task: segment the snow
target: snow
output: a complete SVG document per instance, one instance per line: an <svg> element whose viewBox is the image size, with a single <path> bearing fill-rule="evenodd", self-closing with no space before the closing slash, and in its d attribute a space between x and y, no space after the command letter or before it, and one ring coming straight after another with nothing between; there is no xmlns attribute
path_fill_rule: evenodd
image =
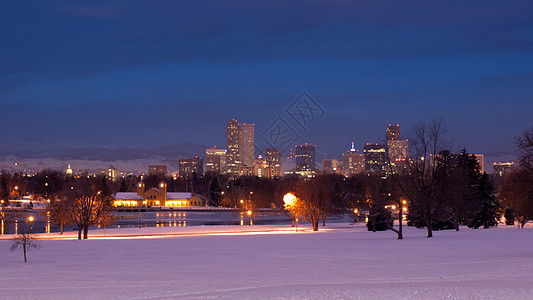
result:
<svg viewBox="0 0 533 300"><path fill-rule="evenodd" d="M145 200L145 198L140 196L135 192L118 192L113 195L113 196L115 200Z"/></svg>
<svg viewBox="0 0 533 300"><path fill-rule="evenodd" d="M449 231L434 232L434 238L427 239L425 229L405 228L405 240L397 240L392 232L369 233L362 225L332 224L313 233L307 225L300 224L298 232L289 226L212 226L116 229L103 231L97 230L89 232L89 240L74 240L74 233L66 233L62 240L58 234L41 234L39 242L42 248L29 252L27 264L22 262L22 252L8 252L10 241L2 235L0 260L2 279L0 285L0 298L13 299L221 299L486 299L530 299L533 295L533 228L520 229L503 226L487 230L461 228L461 232Z"/></svg>

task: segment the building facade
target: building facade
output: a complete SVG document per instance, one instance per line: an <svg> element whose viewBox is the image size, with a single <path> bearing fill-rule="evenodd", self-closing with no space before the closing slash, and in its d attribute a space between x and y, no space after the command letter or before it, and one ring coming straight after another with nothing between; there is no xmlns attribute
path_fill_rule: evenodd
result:
<svg viewBox="0 0 533 300"><path fill-rule="evenodd" d="M394 124L389 124L386 130L386 135L385 133L386 140L387 142L393 140L399 140L400 138L400 126L399 124L393 125Z"/></svg>
<svg viewBox="0 0 533 300"><path fill-rule="evenodd" d="M195 158L191 159L180 159L179 162L179 176L183 177L188 178L192 177L195 173L198 177L199 176L203 175L203 161L200 157L196 156Z"/></svg>
<svg viewBox="0 0 533 300"><path fill-rule="evenodd" d="M112 204L116 207L149 207L154 206L177 207L206 206L206 199L197 194L178 192L167 192L167 184L163 181L159 183L157 188L145 189L145 183L141 181L137 185L137 192L119 192L113 195L113 200Z"/></svg>
<svg viewBox="0 0 533 300"><path fill-rule="evenodd" d="M386 160L386 156L387 156L385 147L379 144L375 144L367 143L363 148L363 152L365 156L365 172L381 172L385 171Z"/></svg>
<svg viewBox="0 0 533 300"><path fill-rule="evenodd" d="M350 176L366 172L365 171L365 155L355 150L352 142L352 149L349 150L348 153L343 154L343 175Z"/></svg>
<svg viewBox="0 0 533 300"><path fill-rule="evenodd" d="M484 155L482 154L475 154L473 155L477 158L480 168L480 172L482 175L485 171L484 164Z"/></svg>
<svg viewBox="0 0 533 300"><path fill-rule="evenodd" d="M109 180L113 181L114 182L119 181L121 177L121 173L120 169L115 168L111 165L108 169L96 169L95 171L95 175L100 175L104 176Z"/></svg>
<svg viewBox="0 0 533 300"><path fill-rule="evenodd" d="M226 153L227 153L226 149L220 149L213 148L209 149L206 149L206 167L205 171L219 174L225 174L227 169L227 157Z"/></svg>
<svg viewBox="0 0 533 300"><path fill-rule="evenodd" d="M342 173L342 166L337 159L324 159L322 162L322 171L327 174L338 174Z"/></svg>
<svg viewBox="0 0 533 300"><path fill-rule="evenodd" d="M254 165L255 155L254 132L255 124L248 124L244 123L238 125L240 129L239 151L240 159L241 164L245 166L250 166Z"/></svg>
<svg viewBox="0 0 533 300"><path fill-rule="evenodd" d="M227 125L227 172L229 175L236 176L239 174L239 168L241 164L240 155L240 149L241 131L236 119L232 119L234 120L229 121Z"/></svg>
<svg viewBox="0 0 533 300"><path fill-rule="evenodd" d="M163 176L167 174L167 166L165 165L149 165L148 168L148 175Z"/></svg>
<svg viewBox="0 0 533 300"><path fill-rule="evenodd" d="M494 162L493 167L493 175L496 176L503 176L508 173L514 169L514 162L504 162L506 163L498 162Z"/></svg>
<svg viewBox="0 0 533 300"><path fill-rule="evenodd" d="M268 167L270 167L274 172L273 177L280 177L281 175L281 154L277 149L273 148L266 148L265 151L265 156L264 158Z"/></svg>
<svg viewBox="0 0 533 300"><path fill-rule="evenodd" d="M296 167L295 169L296 173L300 173L304 172L315 171L316 167L315 166L315 157L316 145L308 145L307 143L303 145L295 145L295 159Z"/></svg>

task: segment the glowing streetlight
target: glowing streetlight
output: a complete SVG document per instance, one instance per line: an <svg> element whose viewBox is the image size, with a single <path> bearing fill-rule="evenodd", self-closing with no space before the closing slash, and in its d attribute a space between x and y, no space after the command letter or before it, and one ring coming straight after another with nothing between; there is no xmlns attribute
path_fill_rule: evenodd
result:
<svg viewBox="0 0 533 300"><path fill-rule="evenodd" d="M30 223L30 232L32 232L33 226L34 217L32 216L31 215L28 219Z"/></svg>
<svg viewBox="0 0 533 300"><path fill-rule="evenodd" d="M285 204L285 207L288 208L295 205L297 199L295 195L291 193L287 193L284 197L283 200Z"/></svg>
<svg viewBox="0 0 533 300"><path fill-rule="evenodd" d="M252 210L248 210L247 213L248 217L249 215L250 221L250 226L254 225L253 224L253 219Z"/></svg>
<svg viewBox="0 0 533 300"><path fill-rule="evenodd" d="M288 193L284 195L283 199L285 208L289 210L293 216L293 224L295 227L296 233L298 230L298 219L297 217L292 210L295 206L297 201L297 197L293 194L292 193Z"/></svg>

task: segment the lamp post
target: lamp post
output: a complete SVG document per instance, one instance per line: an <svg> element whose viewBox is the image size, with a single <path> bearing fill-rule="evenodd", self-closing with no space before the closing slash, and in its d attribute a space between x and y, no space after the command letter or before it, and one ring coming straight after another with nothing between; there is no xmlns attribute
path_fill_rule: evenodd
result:
<svg viewBox="0 0 533 300"><path fill-rule="evenodd" d="M2 224L2 233L3 235L4 225L4 200L0 200L1 205L0 210L1 208L1 217L2 219L1 218Z"/></svg>
<svg viewBox="0 0 533 300"><path fill-rule="evenodd" d="M250 219L250 226L254 225L253 224L253 214L251 210L248 210L247 213Z"/></svg>
<svg viewBox="0 0 533 300"><path fill-rule="evenodd" d="M28 219L30 223L30 231L32 234L33 225L34 217L32 216L31 215Z"/></svg>

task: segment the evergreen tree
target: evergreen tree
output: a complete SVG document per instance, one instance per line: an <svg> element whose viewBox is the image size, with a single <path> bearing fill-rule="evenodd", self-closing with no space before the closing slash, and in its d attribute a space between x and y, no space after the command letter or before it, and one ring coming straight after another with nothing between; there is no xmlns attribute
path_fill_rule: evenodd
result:
<svg viewBox="0 0 533 300"><path fill-rule="evenodd" d="M369 211L368 217L367 226L368 231L374 231L372 232L381 231L385 231L389 229L393 226L393 220L391 212L387 209L380 205L373 205Z"/></svg>
<svg viewBox="0 0 533 300"><path fill-rule="evenodd" d="M471 212L471 217L467 220L466 225L471 228L480 228L478 227L488 228L497 226L500 216L501 207L494 194L494 187L487 174L485 172L480 178L478 184L474 185L476 200L475 206Z"/></svg>
<svg viewBox="0 0 533 300"><path fill-rule="evenodd" d="M220 182L217 176L214 176L211 181L209 189L209 195L210 205L216 207L220 206L221 198L222 198L221 193L221 189Z"/></svg>
<svg viewBox="0 0 533 300"><path fill-rule="evenodd" d="M514 225L515 219L515 215L514 210L512 206L507 206L504 211L505 225Z"/></svg>

